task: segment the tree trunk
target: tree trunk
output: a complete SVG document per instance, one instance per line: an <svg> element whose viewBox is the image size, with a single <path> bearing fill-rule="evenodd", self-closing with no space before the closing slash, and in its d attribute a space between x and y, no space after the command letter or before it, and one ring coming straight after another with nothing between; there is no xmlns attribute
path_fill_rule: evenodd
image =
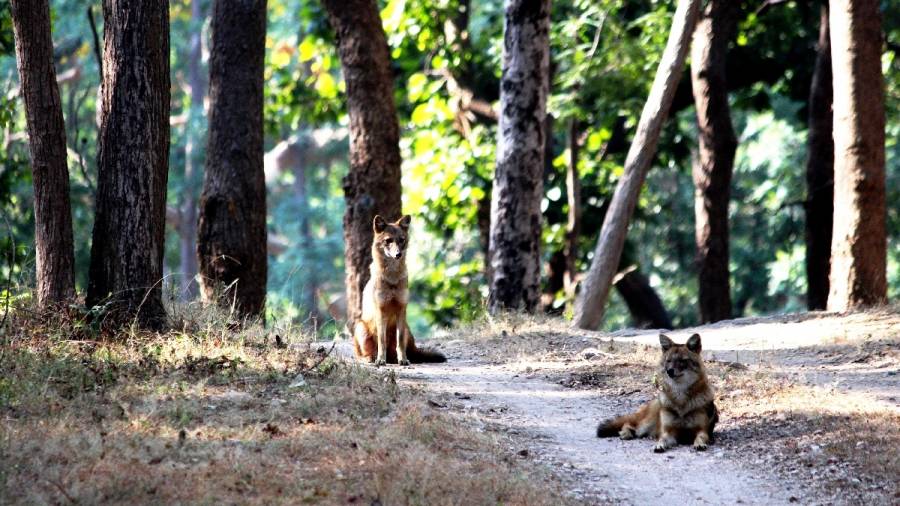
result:
<svg viewBox="0 0 900 506"><path fill-rule="evenodd" d="M54 65L49 5L47 0L12 0L11 5L17 62L25 106L32 165L34 196L37 293L39 305L44 308L63 303L74 297L74 251L67 162L65 127Z"/></svg>
<svg viewBox="0 0 900 506"><path fill-rule="evenodd" d="M310 167L309 159L310 141L304 138L298 144L298 150L299 154L297 163L293 164L294 182L294 192L297 200L298 214L298 222L304 259L313 258L315 241L312 235L310 223L310 210L308 192L307 174ZM319 278L315 269L308 269L306 284L302 289L301 305L306 311L306 315L312 326L316 328L321 319L321 315L318 309Z"/></svg>
<svg viewBox="0 0 900 506"><path fill-rule="evenodd" d="M490 253L492 275L488 306L493 315L502 310L520 310L534 312L540 301L540 253L541 217L540 204L543 192L546 104L549 85L549 41L550 1L507 0L505 10L503 65L500 89L501 111L499 122L497 161L494 177L491 204Z"/></svg>
<svg viewBox="0 0 900 506"><path fill-rule="evenodd" d="M729 234L728 211L733 165L737 142L731 121L726 82L726 60L729 44L733 36L740 6L730 0L710 0L698 22L694 33L691 57L691 73L693 94L695 99L699 136L698 156L692 170L695 187L695 235L697 247L697 264L699 283L699 304L701 323L708 323L731 318L731 304L729 274Z"/></svg>
<svg viewBox="0 0 900 506"><path fill-rule="evenodd" d="M830 11L834 101L834 223L831 253L831 271L828 310L839 311L886 302L886 288L885 127L884 86L881 68L882 30L878 0L831 0Z"/></svg>
<svg viewBox="0 0 900 506"><path fill-rule="evenodd" d="M347 107L350 120L350 171L343 181L346 205L344 220L345 262L348 317L348 324L351 329L361 313L362 291L369 278L373 232L373 218L377 214L390 221L399 219L401 211L399 128L393 96L393 78L390 67L390 56L377 5L374 0L322 0L337 38L343 74L346 85Z"/></svg>
<svg viewBox="0 0 900 506"><path fill-rule="evenodd" d="M806 249L807 305L810 310L820 310L826 307L829 289L829 278L833 217L834 179L834 144L832 136L833 126L831 53L827 6L822 6L821 11L819 36L816 61L810 89L808 123L808 150L806 167L807 199L805 204L806 218Z"/></svg>
<svg viewBox="0 0 900 506"><path fill-rule="evenodd" d="M267 243L263 132L263 84L266 28L266 0L214 0L212 10L209 92L210 98L208 147L198 229L198 251L203 299L233 308L239 317L264 317L267 276Z"/></svg>
<svg viewBox="0 0 900 506"><path fill-rule="evenodd" d="M673 18L673 26L647 101L642 112L636 135L626 158L623 176L619 180L609 209L606 214L592 264L581 285L581 291L576 303L573 325L580 328L591 329L596 328L602 320L610 288L623 250L627 228L635 207L640 190L655 154L660 132L678 84L699 10L700 0L680 0Z"/></svg>
<svg viewBox="0 0 900 506"><path fill-rule="evenodd" d="M625 301L633 320L632 324L638 328L672 329L673 325L670 317L657 293L650 284L648 279L637 270L632 268L621 276L615 284L616 289Z"/></svg>
<svg viewBox="0 0 900 506"><path fill-rule="evenodd" d="M107 303L115 322L121 316L134 317L142 327L159 328L164 324L165 316L161 296L166 188L168 168L170 94L169 63L169 23L168 2L163 0L147 0L140 2L104 0L104 73L100 96L99 172L87 302L88 306Z"/></svg>
<svg viewBox="0 0 900 506"><path fill-rule="evenodd" d="M191 0L191 30L189 52L187 59L190 102L185 132L186 139L185 148L185 161L180 209L181 217L179 230L180 262L180 276L175 286L180 286L179 294L182 301L190 301L196 299L199 294L199 286L196 280L199 270L197 248L197 187L200 180L197 168L201 165L200 143L198 132L204 113L205 85L201 70L202 54L202 27L205 16L199 0Z"/></svg>
<svg viewBox="0 0 900 506"><path fill-rule="evenodd" d="M581 188L578 170L578 164L580 148L580 131L577 119L571 118L569 126L568 138L569 148L569 162L567 166L566 178L567 200L568 205L566 233L564 250L565 260L564 289L568 303L574 302L577 283L576 277L577 273L576 267L578 256L578 241L580 234L581 210Z"/></svg>

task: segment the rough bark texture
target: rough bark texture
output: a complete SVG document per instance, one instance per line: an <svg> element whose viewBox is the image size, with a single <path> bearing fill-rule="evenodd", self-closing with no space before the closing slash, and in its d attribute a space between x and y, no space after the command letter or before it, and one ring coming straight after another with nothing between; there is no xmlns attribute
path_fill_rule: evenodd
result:
<svg viewBox="0 0 900 506"><path fill-rule="evenodd" d="M699 306L701 322L708 323L731 318L731 307L729 265L729 235L728 208L734 159L737 142L731 120L726 81L726 58L739 13L739 4L730 0L711 0L701 15L694 33L691 56L691 70L692 88L695 100L699 142L698 153L692 172L695 189L695 232L699 289Z"/></svg>
<svg viewBox="0 0 900 506"><path fill-rule="evenodd" d="M881 68L882 30L878 0L831 0L829 17L831 33L834 101L834 223L831 254L830 292L828 302L828 310L841 311L855 307L884 303L886 295L885 127L884 86Z"/></svg>
<svg viewBox="0 0 900 506"><path fill-rule="evenodd" d="M67 162L65 127L54 67L49 5L47 0L13 0L11 4L15 41L17 63L25 106L32 165L34 197L37 294L39 306L46 307L64 302L74 297L74 251Z"/></svg>
<svg viewBox="0 0 900 506"><path fill-rule="evenodd" d="M346 205L344 221L345 259L348 323L352 329L361 313L362 292L369 278L369 267L371 262L372 222L376 214L392 222L400 217L401 207L399 128L394 101L389 51L375 0L323 0L331 25L335 32L346 86L347 107L350 120L350 170L343 182Z"/></svg>
<svg viewBox="0 0 900 506"><path fill-rule="evenodd" d="M201 279L201 291L204 301L216 301L224 307L233 307L240 317L264 316L267 275L267 243L263 132L263 90L266 20L266 0L217 0L213 2L211 32L209 138L198 229L198 251Z"/></svg>
<svg viewBox="0 0 900 506"><path fill-rule="evenodd" d="M699 0L680 0L673 18L673 26L647 101L642 111L636 134L627 155L623 174L618 183L609 209L606 214L592 264L581 285L581 291L577 299L573 325L580 328L595 329L602 320L611 284L621 257L627 230L640 191L655 154L661 128L668 114L682 71L699 10Z"/></svg>
<svg viewBox="0 0 900 506"><path fill-rule="evenodd" d="M660 298L645 276L636 270L633 269L623 274L615 284L616 289L626 303L632 318L632 324L637 328L673 329L671 319Z"/></svg>
<svg viewBox="0 0 900 506"><path fill-rule="evenodd" d="M540 256L539 249L541 226L540 204L543 187L546 105L549 83L549 40L550 0L507 0L505 6L503 65L500 89L501 110L498 133L497 164L494 174L491 207L490 239L491 279L488 307L491 313L507 310L535 311L540 301Z"/></svg>
<svg viewBox="0 0 900 506"><path fill-rule="evenodd" d="M807 303L809 310L821 310L826 308L829 289L829 277L833 220L834 176L834 144L832 136L833 125L831 52L827 6L822 6L821 11L820 27L816 61L810 89L808 123L808 149L806 166L807 198L805 205L806 219L806 253Z"/></svg>
<svg viewBox="0 0 900 506"><path fill-rule="evenodd" d="M197 170L201 163L199 148L200 140L197 134L197 127L203 116L204 110L205 84L201 70L202 54L202 25L205 17L200 0L191 0L191 24L192 30L187 61L188 65L188 82L190 90L190 106L186 126L185 161L180 209L179 246L180 251L179 276L175 285L180 287L179 296L184 301L194 300L199 294L199 286L196 280L199 269L197 250L197 187L201 181Z"/></svg>
<svg viewBox="0 0 900 506"><path fill-rule="evenodd" d="M170 96L168 2L161 0L130 2L119 0L105 0L103 6L105 19L103 65L104 73L101 92L99 144L99 174L87 301L88 305L109 303L110 316L135 316L141 326L157 328L164 323L165 314L161 298L161 285L164 239L165 202L168 164Z"/></svg>

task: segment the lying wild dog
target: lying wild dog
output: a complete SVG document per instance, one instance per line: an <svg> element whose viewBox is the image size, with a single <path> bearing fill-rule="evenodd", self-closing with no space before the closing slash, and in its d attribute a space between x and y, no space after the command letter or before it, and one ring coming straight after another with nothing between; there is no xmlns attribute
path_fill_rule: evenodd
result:
<svg viewBox="0 0 900 506"><path fill-rule="evenodd" d="M364 358L380 366L389 363L405 364L430 362L445 362L446 358L438 352L417 348L412 334L407 323L406 314L408 299L408 277L405 256L408 240L411 217L407 215L394 223L389 223L380 216L375 216L373 223L374 233L370 278L363 291L361 319L354 326L354 350L357 357Z"/></svg>
<svg viewBox="0 0 900 506"><path fill-rule="evenodd" d="M597 437L618 436L626 440L638 437L650 437L658 439L654 451L663 452L679 443L692 444L695 450L705 450L711 440L715 424L718 420L718 411L714 403L714 394L708 382L701 356L701 337L697 334L692 335L684 345L677 344L661 333L659 337L662 350L658 380L659 394L657 398L645 404L637 412L603 422L597 428Z"/></svg>

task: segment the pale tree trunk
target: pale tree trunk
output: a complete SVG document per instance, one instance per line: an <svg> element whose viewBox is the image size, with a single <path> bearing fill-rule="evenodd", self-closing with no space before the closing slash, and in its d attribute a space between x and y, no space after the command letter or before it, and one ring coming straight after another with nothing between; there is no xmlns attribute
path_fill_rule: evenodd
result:
<svg viewBox="0 0 900 506"><path fill-rule="evenodd" d="M661 128L668 114L683 68L685 59L699 11L700 0L680 0L673 18L672 29L647 101L643 109L635 137L627 155L623 174L618 183L609 208L606 214L592 264L581 286L581 291L577 299L573 325L580 328L591 329L596 328L602 320L612 281L617 269L625 242L626 232L642 186L655 154Z"/></svg>
<svg viewBox="0 0 900 506"><path fill-rule="evenodd" d="M855 307L879 304L886 301L886 271L885 132L884 86L881 70L882 29L878 0L831 0L830 15L834 101L834 221L831 254L830 289L827 307L832 311L844 311Z"/></svg>
<svg viewBox="0 0 900 506"><path fill-rule="evenodd" d="M49 5L47 0L12 0L11 5L17 63L25 106L32 165L34 196L37 294L39 306L46 308L63 303L74 297L74 251L67 162L65 127L54 67Z"/></svg>
<svg viewBox="0 0 900 506"><path fill-rule="evenodd" d="M310 224L310 212L307 177L310 166L309 161L310 141L305 138L299 142L298 151L299 156L297 162L292 167L295 178L294 189L299 210L298 214L299 228L301 240L301 247L305 253L304 258L308 258L313 249L314 241ZM315 328L321 320L321 315L318 310L318 302L319 279L315 269L307 269L307 283L302 289L303 293L300 305L306 309L308 318Z"/></svg>
<svg viewBox="0 0 900 506"><path fill-rule="evenodd" d="M491 313L507 310L535 311L540 301L540 253L541 217L540 204L543 191L546 103L549 86L549 43L550 1L506 0L505 9L503 66L500 89L501 110L498 131L497 164L494 175L491 205L490 244L491 278L488 306Z"/></svg>
<svg viewBox="0 0 900 506"><path fill-rule="evenodd" d="M169 21L168 2L163 0L147 0L140 2L105 0L103 5L105 18L103 65L104 72L100 99L99 170L87 302L88 306L105 304L113 321L126 323L122 318L134 317L141 326L159 329L165 322L161 285L163 267L165 204L168 169L170 96L169 61Z"/></svg>
<svg viewBox="0 0 900 506"><path fill-rule="evenodd" d="M808 149L806 166L807 198L805 203L806 225L806 249L807 305L810 310L820 310L826 307L829 289L829 277L833 220L834 174L834 144L832 136L833 129L831 52L827 6L821 6L820 27L816 61L810 89L808 121Z"/></svg>
<svg viewBox="0 0 900 506"><path fill-rule="evenodd" d="M568 303L574 303L577 282L576 278L577 274L576 267L578 255L578 241L580 233L581 213L581 188L578 167L580 148L580 131L577 118L570 119L568 136L569 154L566 177L567 201L568 205L566 235L564 250L565 260L564 289Z"/></svg>
<svg viewBox="0 0 900 506"><path fill-rule="evenodd" d="M267 276L267 243L263 132L263 89L266 23L266 0L214 0L212 10L211 34L209 135L198 231L198 250L202 298L235 310L238 317L264 317Z"/></svg>
<svg viewBox="0 0 900 506"><path fill-rule="evenodd" d="M191 0L191 23L192 31L190 35L189 52L187 57L188 83L190 90L190 103L186 125L185 161L180 210L181 215L179 233L180 264L178 282L175 286L180 286L179 295L182 301L195 300L199 294L199 286L196 279L199 270L197 248L197 187L201 180L197 170L201 165L200 141L198 132L204 113L205 84L201 69L202 55L202 27L205 17L200 0Z"/></svg>
<svg viewBox="0 0 900 506"><path fill-rule="evenodd" d="M697 116L699 144L698 153L692 172L695 189L695 237L696 241L700 315L702 324L731 318L731 306L729 266L729 234L728 211L734 159L737 143L731 120L726 81L726 59L729 45L734 33L740 6L731 0L710 0L698 21L693 37L691 57L691 76Z"/></svg>
<svg viewBox="0 0 900 506"><path fill-rule="evenodd" d="M350 171L343 181L346 205L344 221L345 259L348 323L350 329L361 314L362 292L369 278L374 215L380 215L389 221L399 219L401 210L399 128L393 96L393 79L390 67L390 56L377 5L374 0L323 0L331 25L335 32L346 86L347 107L350 120Z"/></svg>

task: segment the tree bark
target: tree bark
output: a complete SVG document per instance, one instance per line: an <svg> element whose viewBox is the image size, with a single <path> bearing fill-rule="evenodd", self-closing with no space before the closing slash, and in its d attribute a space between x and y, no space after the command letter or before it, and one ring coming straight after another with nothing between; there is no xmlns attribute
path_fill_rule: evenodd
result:
<svg viewBox="0 0 900 506"><path fill-rule="evenodd" d="M267 243L263 132L263 85L266 27L266 0L215 0L212 7L209 94L210 101L207 155L198 229L198 252L203 300L234 309L239 317L264 317L267 276Z"/></svg>
<svg viewBox="0 0 900 506"><path fill-rule="evenodd" d="M201 70L202 54L202 25L205 17L200 0L191 0L191 24L192 30L187 58L188 82L190 90L190 103L185 132L186 139L185 148L185 161L180 210L182 217L180 221L182 227L178 228L180 256L180 277L176 286L180 286L179 295L182 301L190 301L196 299L199 294L199 286L196 279L199 271L197 248L197 186L200 180L197 168L202 164L199 147L200 142L197 131L204 112L205 85Z"/></svg>
<svg viewBox="0 0 900 506"><path fill-rule="evenodd" d="M134 317L141 326L157 329L164 324L165 314L161 298L166 186L168 166L170 96L168 2L163 0L147 0L140 2L104 0L104 72L100 99L99 172L87 302L89 306L106 303L115 322L121 316Z"/></svg>
<svg viewBox="0 0 900 506"><path fill-rule="evenodd" d="M810 310L821 310L826 308L829 289L829 277L833 220L834 176L834 155L832 103L833 99L832 86L831 52L827 5L823 5L821 9L819 36L816 61L810 89L808 121L808 149L806 166L807 200L805 204L806 220L806 251L807 305Z"/></svg>
<svg viewBox="0 0 900 506"><path fill-rule="evenodd" d="M596 328L602 320L610 288L624 247L626 232L642 186L655 154L660 132L666 117L678 84L699 10L699 0L680 0L674 15L672 29L647 101L642 112L637 131L626 159L623 176L619 180L609 209L606 214L592 264L581 286L581 291L576 303L573 325L579 328L590 329Z"/></svg>
<svg viewBox="0 0 900 506"><path fill-rule="evenodd" d="M645 276L633 268L622 275L614 285L626 303L632 318L632 324L637 328L673 329L671 319L660 298Z"/></svg>
<svg viewBox="0 0 900 506"><path fill-rule="evenodd" d="M25 106L32 165L34 196L37 293L39 306L46 308L63 303L74 297L74 250L67 161L65 127L54 65L49 5L47 0L13 0L10 5L14 31L17 63Z"/></svg>
<svg viewBox="0 0 900 506"><path fill-rule="evenodd" d="M506 0L505 9L503 66L500 89L501 111L498 136L497 161L494 177L491 203L490 254L492 273L488 304L489 311L494 314L504 310L534 311L540 302L540 255L541 215L540 204L543 192L546 104L549 85L549 42L550 0Z"/></svg>
<svg viewBox="0 0 900 506"><path fill-rule="evenodd" d="M882 29L878 0L831 0L829 17L831 34L834 101L834 222L831 252L831 270L828 310L843 311L856 307L880 304L886 301L886 271L885 132L884 86L881 70Z"/></svg>
<svg viewBox="0 0 900 506"><path fill-rule="evenodd" d="M568 205L566 235L564 248L565 262L564 289L568 303L574 302L577 283L577 272L576 268L578 256L578 240L580 235L581 213L581 188L578 167L580 148L580 130L577 119L571 118L569 126L568 138L569 150L569 159L566 176L567 201Z"/></svg>
<svg viewBox="0 0 900 506"><path fill-rule="evenodd" d="M346 205L344 220L345 260L348 324L351 329L361 314L362 292L369 278L369 269L371 261L372 226L374 215L381 215L390 222L400 217L401 207L399 128L394 101L389 52L377 5L374 0L323 0L331 25L335 32L347 91L347 107L350 120L350 171L343 181Z"/></svg>
<svg viewBox="0 0 900 506"><path fill-rule="evenodd" d="M695 188L695 231L699 292L699 304L701 323L708 323L731 318L731 306L729 266L729 234L728 211L734 159L737 143L731 120L726 81L726 64L728 48L734 32L739 12L739 4L730 0L710 0L698 22L694 33L691 57L691 74L699 134L698 156L692 171Z"/></svg>

